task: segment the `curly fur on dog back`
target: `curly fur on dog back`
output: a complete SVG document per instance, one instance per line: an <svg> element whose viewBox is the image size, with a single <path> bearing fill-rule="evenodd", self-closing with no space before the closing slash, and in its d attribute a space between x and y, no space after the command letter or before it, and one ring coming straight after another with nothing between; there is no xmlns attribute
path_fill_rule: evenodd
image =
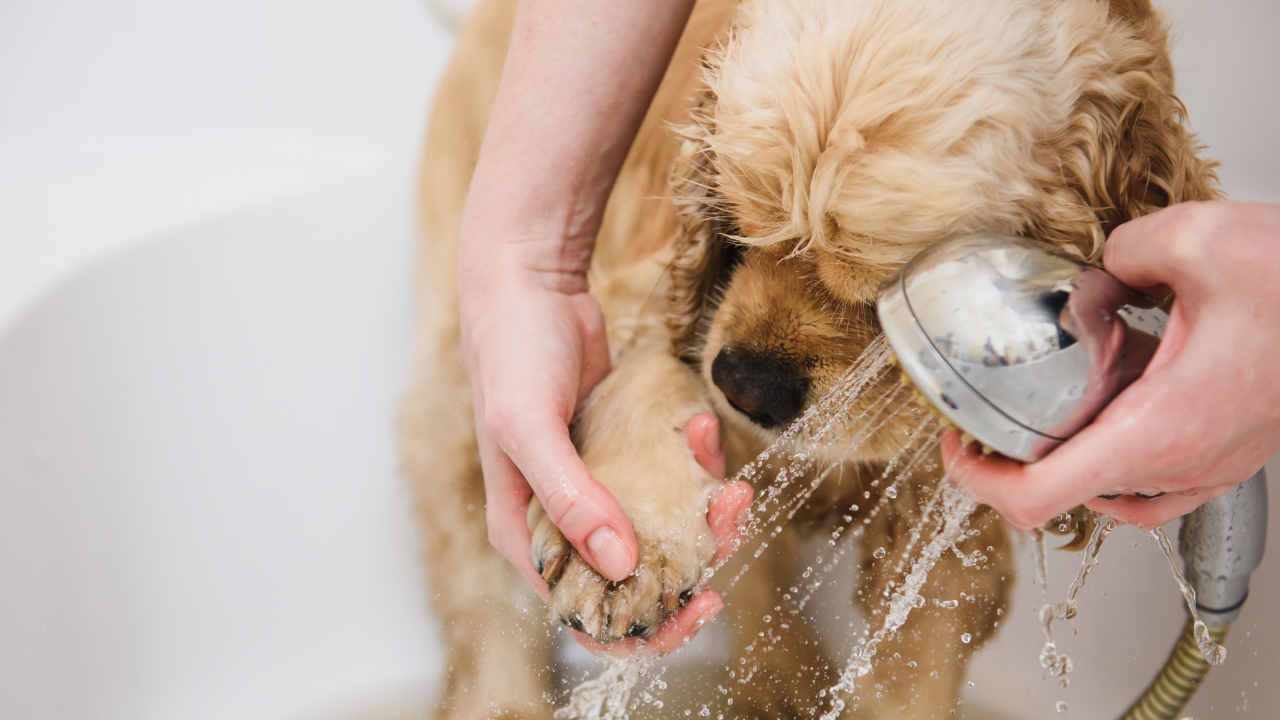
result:
<svg viewBox="0 0 1280 720"><path fill-rule="evenodd" d="M709 288L717 232L752 246L778 246L783 253L812 251L836 273L840 256L870 270L844 279L848 299L871 300L880 279L938 237L982 228L1032 235L1094 261L1113 226L1171 203L1217 197L1213 173L1197 156L1195 141L1183 124L1184 108L1174 94L1165 26L1145 0L1042 0L1030 3L1001 0L903 0L891 3L747 0L727 40L707 56L702 106L682 130L686 140L675 175L685 217L685 238L677 244L670 323L677 351L686 347Z"/></svg>

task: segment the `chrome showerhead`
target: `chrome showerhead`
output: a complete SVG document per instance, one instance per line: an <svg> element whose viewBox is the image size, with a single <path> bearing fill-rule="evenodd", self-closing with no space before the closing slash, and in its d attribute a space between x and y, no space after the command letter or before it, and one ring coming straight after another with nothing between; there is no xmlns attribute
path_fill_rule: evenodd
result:
<svg viewBox="0 0 1280 720"><path fill-rule="evenodd" d="M1130 289L1104 271L1022 237L996 233L980 233L947 239L924 251L881 285L878 295L879 320L902 369L919 390L948 419L986 445L1002 454L1024 461L1038 460L1087 424L1125 387L1139 377L1156 350L1168 316L1150 299Z"/></svg>
<svg viewBox="0 0 1280 720"><path fill-rule="evenodd" d="M1091 422L1116 395L1140 376L1155 352L1168 317L1152 300L1127 287L1102 270L1056 252L1025 238L995 233L983 233L947 239L921 253L879 287L877 314L902 371L940 414L994 450L1023 461L1036 461ZM1180 548L1203 625L1189 623L1166 665L1124 718L1176 718L1210 669L1205 643L1221 642L1248 594L1250 576L1261 560L1266 537L1266 473L1261 469L1254 477L1195 510L1184 522Z"/></svg>

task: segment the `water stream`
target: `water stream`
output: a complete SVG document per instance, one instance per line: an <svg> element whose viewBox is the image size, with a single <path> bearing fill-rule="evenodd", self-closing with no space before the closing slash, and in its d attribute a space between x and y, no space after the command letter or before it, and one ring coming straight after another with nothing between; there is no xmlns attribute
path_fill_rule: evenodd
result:
<svg viewBox="0 0 1280 720"><path fill-rule="evenodd" d="M1084 586L1090 572L1099 562L1098 558L1103 542L1116 526L1116 522L1108 516L1099 516L1082 556L1081 565L1067 592L1067 597L1055 605L1045 604L1039 608L1038 613L1045 640L1039 659L1040 664L1050 676L1059 678L1063 689L1069 685L1068 674L1073 670L1073 662L1069 656L1059 651L1053 633L1053 620L1070 620L1075 618L1077 613L1076 598L1079 592ZM1039 581L1047 593L1047 568L1043 531L1037 534Z"/></svg>
<svg viewBox="0 0 1280 720"><path fill-rule="evenodd" d="M936 510L938 527L929 542L912 564L911 569L901 585L892 594L883 624L875 633L854 650L838 682L819 697L832 696L830 709L820 717L824 720L836 720L847 706L844 696L855 692L857 679L870 673L878 645L893 634L904 624L912 610L923 607L926 601L920 594L930 572L944 553L956 546L966 534L968 520L979 503L949 480L944 478L939 484L916 529L930 521L930 517Z"/></svg>
<svg viewBox="0 0 1280 720"><path fill-rule="evenodd" d="M1193 634L1203 657L1210 665L1217 666L1225 661L1227 650L1212 640L1206 625L1201 619L1196 602L1194 588L1187 582L1168 538L1161 527L1150 531L1151 536L1158 543L1169 562L1173 574L1193 620Z"/></svg>
<svg viewBox="0 0 1280 720"><path fill-rule="evenodd" d="M749 510L739 545L742 553L754 543L747 558L759 558L814 492L851 453L892 419L907 391L900 386L877 390L876 385L889 368L891 353L882 338L877 337L825 395L805 410L769 447L736 474L732 480L746 480L762 490ZM835 549L828 561L818 560L819 569L809 567L804 575L813 579L783 596L790 602L806 602L825 574L833 570L848 547L889 500L896 496L899 484L911 477L935 448L941 432L926 413L911 432L912 440L889 462L883 474L871 484L888 483L858 529L846 532L859 508L856 504L843 514L844 522L834 531L830 543ZM636 701L634 690L656 662L652 655L610 660L601 675L577 685L565 706L555 712L557 720L617 720L626 716ZM890 603L890 620L875 637L875 643L899 626L916 601L908 599ZM913 568L912 585L918 591L936 558ZM751 566L749 559L721 590L726 599ZM876 393L858 410L858 400L868 393ZM953 544L954 540L940 544L936 557ZM841 449L834 461L828 452L836 444ZM805 477L813 477L805 486L791 487ZM711 579L717 568L708 568L703 581ZM961 493L954 489L949 493L958 497ZM874 654L874 641L867 656ZM825 467L814 473L820 462Z"/></svg>
<svg viewBox="0 0 1280 720"><path fill-rule="evenodd" d="M1035 563L1035 574L1033 578L1033 584L1038 585L1047 599L1048 556L1046 546L1046 537L1044 529L1036 529L1030 533L1033 542L1032 546Z"/></svg>
<svg viewBox="0 0 1280 720"><path fill-rule="evenodd" d="M877 338L825 396L816 401L765 450L732 478L751 482L760 491L747 515L738 549L747 560L721 590L726 599L745 574L832 473L840 471L846 459L901 411L908 390L896 385L884 390L878 383L890 366L891 352ZM835 684L818 692L811 713L827 720L838 718L850 702L857 702L858 680L871 673L879 646L903 627L912 612L927 605L921 594L930 572L945 554L953 551L967 567L987 560L980 550L966 554L958 547L971 533L968 522L979 503L945 477L933 491L895 559L887 559L884 547L871 552L893 576L871 617L883 617L874 633L868 629L852 650ZM931 414L913 409L918 422L906 433L911 437L853 504L838 513L826 547L782 596L793 616L803 609L878 515L920 471L934 472L934 452L944 431ZM634 692L657 664L658 655L639 655L608 662L602 674L575 687L566 705L555 712L556 720L622 720L641 702L662 709L663 699L654 696L667 687L657 672L647 691ZM1063 600L1037 608L1045 640L1038 662L1066 688L1072 659L1057 649L1052 623L1075 619L1077 597L1098 560L1102 544L1117 525L1113 519L1100 515L1082 555L1081 565ZM1170 561L1176 579L1195 621L1195 637L1206 660L1215 665L1222 663L1227 651L1212 641L1196 609L1194 591L1184 579L1167 538L1160 529L1151 532ZM772 651L779 638L772 631L744 648L744 656L736 659L744 671L729 670L730 679L740 684L752 682L760 653ZM1047 557L1044 534L1034 532L1035 581L1047 595ZM941 607L954 608L956 600L934 600ZM702 705L696 715L710 717L708 705ZM703 578L709 580L718 568L709 568ZM1059 702L1057 712L1066 712L1066 702Z"/></svg>
<svg viewBox="0 0 1280 720"><path fill-rule="evenodd" d="M753 463L738 474L737 479L757 478L761 469L773 470L771 461L787 453L790 462L782 466L753 509L745 540L768 533L751 555L757 559L783 530L780 517L788 521L850 453L883 428L908 391L898 386L880 392L863 410L851 416L847 410L888 369L890 353L882 343L875 341L838 384ZM818 696L833 698L829 718L839 714L846 702L840 695L852 691L855 679L868 673L878 645L900 628L912 611L926 604L920 593L930 572L944 553L956 549L967 529L966 521L978 504L954 484L941 480L915 527L898 569L900 573L924 527L936 521L938 530L892 595L885 599L886 610L883 625L855 649L838 683ZM887 482L854 530L849 531L860 509L856 502L843 513L827 544L835 549L829 556L821 556L801 573L802 582L783 595L784 601L794 603L797 613L879 513L899 492L898 488L930 460L943 432L931 415L917 411L918 424L907 432L912 439L887 462L882 475L868 483L874 489ZM783 498L788 485L811 471L820 451L839 441L844 451L797 494L784 502ZM725 591L731 590L751 567L747 562L729 582ZM751 671L736 679L742 684L751 680ZM863 492L863 501L871 501L871 489ZM751 654L757 650L755 642L744 649Z"/></svg>
<svg viewBox="0 0 1280 720"><path fill-rule="evenodd" d="M653 654L637 654L620 659L608 658L603 672L596 677L583 682L574 688L567 704L554 712L553 716L558 720L590 719L595 720L624 720L633 708L632 696L634 689L639 682L657 662L660 656Z"/></svg>

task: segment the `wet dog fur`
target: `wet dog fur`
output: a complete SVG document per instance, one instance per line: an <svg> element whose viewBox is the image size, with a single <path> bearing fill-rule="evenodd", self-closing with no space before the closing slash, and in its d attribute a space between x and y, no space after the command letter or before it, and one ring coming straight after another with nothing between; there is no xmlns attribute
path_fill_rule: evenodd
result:
<svg viewBox="0 0 1280 720"><path fill-rule="evenodd" d="M693 460L679 428L698 411L718 414L732 473L774 439L784 424L826 391L878 333L873 303L878 282L929 243L959 232L988 229L1024 234L1094 262L1111 228L1174 202L1217 198L1212 164L1202 160L1175 93L1166 27L1145 0L705 0L699 2L611 195L593 262L592 289L606 314L614 372L582 403L573 434L585 462L627 508L641 546L640 569L622 584L606 583L578 558L535 506L529 516L536 558L552 580L551 617L604 639L649 634L697 582L712 553L704 517L706 496L716 484ZM403 467L417 500L428 580L450 650L438 714L443 718L549 717L553 654L546 609L486 540L483 490L459 336L456 270L460 215L515 18L515 0L485 0L463 30L434 107L421 176L422 243L417 265L422 344L399 422ZM999 519L983 508L971 523L980 534L966 542L989 558L977 568L944 556L923 595L935 598L973 597L955 610L920 609L887 644L848 717L942 718L957 704L967 659L994 630L1013 578L1012 546ZM763 617L783 605L804 542L852 505L872 506L879 490L870 486L914 424L906 404L820 488L728 598L736 658L767 629ZM732 686L735 717L785 717L805 713L835 667L804 622L793 622L767 653L753 650L760 676ZM937 476L917 477L866 527L862 547L902 549ZM874 623L894 576L864 552L854 604Z"/></svg>

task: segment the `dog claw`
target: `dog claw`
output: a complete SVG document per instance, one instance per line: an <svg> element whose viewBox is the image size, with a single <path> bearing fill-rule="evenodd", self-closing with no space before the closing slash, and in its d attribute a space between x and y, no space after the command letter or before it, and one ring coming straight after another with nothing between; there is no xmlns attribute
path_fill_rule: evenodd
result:
<svg viewBox="0 0 1280 720"><path fill-rule="evenodd" d="M599 575L578 554L570 552L549 599L554 619L591 636L598 642L606 644L626 638L650 638L667 617L692 598L695 584L701 574L700 565L688 563L684 558L689 556L663 543L647 541L641 536L641 558L637 571L621 582L611 582Z"/></svg>
<svg viewBox="0 0 1280 720"><path fill-rule="evenodd" d="M530 549L530 558L535 569L548 585L553 585L561 574L570 551L570 545L545 513L539 500L535 497L531 500L527 513L526 521L532 534Z"/></svg>

